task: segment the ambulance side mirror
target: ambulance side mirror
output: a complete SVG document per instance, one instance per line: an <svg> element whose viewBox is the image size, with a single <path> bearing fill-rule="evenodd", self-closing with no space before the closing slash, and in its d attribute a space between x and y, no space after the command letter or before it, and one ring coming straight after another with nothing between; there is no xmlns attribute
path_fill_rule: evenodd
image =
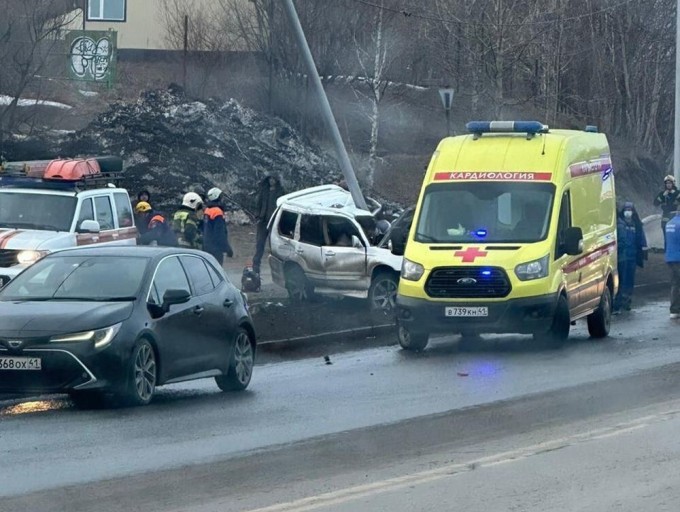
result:
<svg viewBox="0 0 680 512"><path fill-rule="evenodd" d="M570 227L565 230L563 234L563 251L568 255L573 256L578 255L583 253L584 246L583 233L581 227Z"/></svg>

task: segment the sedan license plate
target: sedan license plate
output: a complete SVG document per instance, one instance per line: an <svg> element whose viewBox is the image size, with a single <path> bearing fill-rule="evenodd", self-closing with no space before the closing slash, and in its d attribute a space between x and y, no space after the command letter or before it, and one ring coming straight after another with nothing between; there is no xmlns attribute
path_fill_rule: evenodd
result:
<svg viewBox="0 0 680 512"><path fill-rule="evenodd" d="M0 357L0 371L5 370L34 370L38 371L42 369L40 358L22 357Z"/></svg>
<svg viewBox="0 0 680 512"><path fill-rule="evenodd" d="M445 317L488 317L488 307L445 307Z"/></svg>

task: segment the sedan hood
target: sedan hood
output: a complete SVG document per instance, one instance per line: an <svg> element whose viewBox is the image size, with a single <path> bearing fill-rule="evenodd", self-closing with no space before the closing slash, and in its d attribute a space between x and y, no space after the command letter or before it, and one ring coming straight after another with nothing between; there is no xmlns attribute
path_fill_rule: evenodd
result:
<svg viewBox="0 0 680 512"><path fill-rule="evenodd" d="M134 302L69 302L49 301L43 302L0 302L0 337L23 337L46 336L82 332L117 324L130 317L134 307Z"/></svg>

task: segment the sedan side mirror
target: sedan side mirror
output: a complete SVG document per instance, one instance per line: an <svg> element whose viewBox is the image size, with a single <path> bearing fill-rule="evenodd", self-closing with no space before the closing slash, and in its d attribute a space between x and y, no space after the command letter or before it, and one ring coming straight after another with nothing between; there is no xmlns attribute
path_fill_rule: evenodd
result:
<svg viewBox="0 0 680 512"><path fill-rule="evenodd" d="M84 220L80 225L78 229L78 233L100 233L101 229L99 222L94 220Z"/></svg>
<svg viewBox="0 0 680 512"><path fill-rule="evenodd" d="M566 254L572 256L582 254L584 249L584 243L582 229L579 227L570 227L565 230L563 236L563 249Z"/></svg>
<svg viewBox="0 0 680 512"><path fill-rule="evenodd" d="M167 312L172 305L176 305L185 303L189 301L191 297L191 293L187 290L177 289L168 289L163 296L163 309Z"/></svg>

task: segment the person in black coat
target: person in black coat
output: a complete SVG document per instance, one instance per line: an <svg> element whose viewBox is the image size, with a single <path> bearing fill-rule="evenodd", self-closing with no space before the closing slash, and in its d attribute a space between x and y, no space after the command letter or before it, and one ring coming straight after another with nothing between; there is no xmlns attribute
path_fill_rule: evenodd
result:
<svg viewBox="0 0 680 512"><path fill-rule="evenodd" d="M277 200L285 194L279 178L271 175L264 178L260 184L256 212L257 220L256 251L253 260L253 270L259 275L261 262L265 249L269 234L268 227L269 222L276 209Z"/></svg>
<svg viewBox="0 0 680 512"><path fill-rule="evenodd" d="M680 197L680 192L676 186L674 175L667 175L664 180L664 189L654 198L654 205L661 208L662 212L662 220L661 224L664 238L664 250L666 245L666 233L665 228L667 223L673 216L679 205Z"/></svg>

